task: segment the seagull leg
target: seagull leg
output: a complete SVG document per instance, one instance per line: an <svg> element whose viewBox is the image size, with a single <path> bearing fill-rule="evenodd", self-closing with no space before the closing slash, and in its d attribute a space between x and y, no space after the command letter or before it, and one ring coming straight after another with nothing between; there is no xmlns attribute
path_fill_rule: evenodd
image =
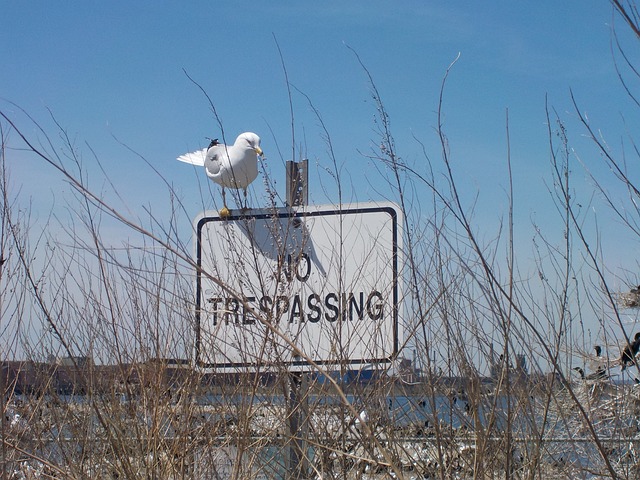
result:
<svg viewBox="0 0 640 480"><path fill-rule="evenodd" d="M243 189L244 203L244 207L243 205L242 211L245 212L249 210L248 206L247 195L247 188Z"/></svg>
<svg viewBox="0 0 640 480"><path fill-rule="evenodd" d="M231 214L230 210L227 208L225 191L224 187L222 187L222 191L223 207L219 212L219 216L222 218L226 218L230 216Z"/></svg>

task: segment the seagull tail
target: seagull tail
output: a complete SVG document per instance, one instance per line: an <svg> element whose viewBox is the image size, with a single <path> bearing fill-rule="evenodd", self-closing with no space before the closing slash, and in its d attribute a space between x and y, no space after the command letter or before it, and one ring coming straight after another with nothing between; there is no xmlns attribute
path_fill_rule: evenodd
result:
<svg viewBox="0 0 640 480"><path fill-rule="evenodd" d="M198 166L204 166L207 149L204 149L197 151L178 156L176 160L186 163Z"/></svg>

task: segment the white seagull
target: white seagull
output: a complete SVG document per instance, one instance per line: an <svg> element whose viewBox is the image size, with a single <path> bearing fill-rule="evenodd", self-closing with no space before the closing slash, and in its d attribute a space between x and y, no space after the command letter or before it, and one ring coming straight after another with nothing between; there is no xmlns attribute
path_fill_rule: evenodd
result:
<svg viewBox="0 0 640 480"><path fill-rule="evenodd" d="M212 141L208 148L178 156L177 160L197 166L204 166L207 176L222 187L223 207L219 212L221 217L228 217L231 213L226 204L225 193L225 188L243 189L246 205L247 188L255 179L258 175L257 162L257 155L263 156L263 152L260 146L260 137L253 132L246 132L239 135L232 146L218 143L217 139Z"/></svg>

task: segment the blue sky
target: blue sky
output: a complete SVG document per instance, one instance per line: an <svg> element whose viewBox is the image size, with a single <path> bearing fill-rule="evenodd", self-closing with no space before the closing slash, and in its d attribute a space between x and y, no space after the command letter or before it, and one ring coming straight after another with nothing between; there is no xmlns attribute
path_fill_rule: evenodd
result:
<svg viewBox="0 0 640 480"><path fill-rule="evenodd" d="M347 45L356 51L372 75L389 112L400 151L405 157L417 156L413 134L431 146L439 88L445 69L460 52L461 57L451 75L445 102L445 126L455 152L464 157L464 168L481 182L505 156L505 112L508 108L515 165L527 169L534 154L546 167L544 97L561 112L571 109L568 98L570 87L596 120L606 124L616 113L611 110L612 63L609 48L612 12L606 1L583 3L540 2L525 8L509 2L496 2L488 6L465 1L446 6L438 2L350 2L330 2L317 5L291 2L238 4L230 2L155 5L150 3L119 2L54 5L44 2L8 6L2 21L2 39L5 73L0 80L1 95L42 120L45 107L51 110L63 127L120 167L132 161L112 140L112 135L146 157L179 186L187 175L182 164L163 162L206 143L205 137L221 134L202 93L188 79L183 69L207 91L214 103L230 141L243 130L259 132L274 171L281 168L276 141L285 157L291 157L291 121L283 70L276 41L280 46L290 82L309 97L320 113L335 144L338 158L353 175L362 161L356 150L367 151L374 139L372 119L375 112L365 75ZM327 156L315 118L301 95L293 93L297 143L310 158Z"/></svg>
<svg viewBox="0 0 640 480"><path fill-rule="evenodd" d="M468 205L478 196L475 221L481 233L491 237L500 218L507 213L506 111L509 117L510 149L516 193L516 231L523 246L523 263L529 256L532 220L554 233L556 215L547 188L551 183L545 101L566 123L575 152L598 173L598 154L585 139L570 99L572 90L582 110L616 148L626 130L637 131L638 120L616 77L611 49L612 8L607 1L533 2L435 2L431 1L277 2L10 2L3 6L0 27L2 70L0 77L0 108L36 139L36 131L9 101L18 105L56 136L48 110L76 142L86 162L92 185L110 195L93 160L94 152L130 211L142 215L142 205L151 205L158 216L168 208L166 187L131 150L145 157L172 185L193 218L203 207L202 194L194 186L203 175L174 160L177 155L206 146L206 137L223 137L204 95L185 72L204 88L214 103L228 143L245 130L260 134L269 174L283 196L284 160L308 156L311 163L311 202L320 203L338 201L327 168L333 168L318 119L307 102L308 96L327 128L339 168L347 186L346 200L379 200L383 186L365 155L378 143L374 119L376 111L366 73L356 60L355 51L371 74L389 115L398 153L409 163L425 168L421 142L436 163L441 151L434 131L440 86L447 67L460 55L449 76L444 103L444 128L450 143L453 166ZM53 170L21 151L13 151L8 160L14 183L42 217L71 194ZM625 235L617 233L606 252L616 276L628 267L616 244ZM589 199L591 188L576 164L578 193ZM284 67L292 86L293 121L291 116ZM253 196L260 203L262 182L255 182ZM610 216L598 205L602 223Z"/></svg>

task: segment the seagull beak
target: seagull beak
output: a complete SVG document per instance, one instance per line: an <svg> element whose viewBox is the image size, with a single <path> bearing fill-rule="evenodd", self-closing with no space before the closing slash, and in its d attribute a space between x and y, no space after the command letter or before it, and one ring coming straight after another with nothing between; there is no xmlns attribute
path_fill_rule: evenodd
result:
<svg viewBox="0 0 640 480"><path fill-rule="evenodd" d="M256 149L255 150L258 155L263 156L263 152L261 148L258 146L254 148Z"/></svg>

